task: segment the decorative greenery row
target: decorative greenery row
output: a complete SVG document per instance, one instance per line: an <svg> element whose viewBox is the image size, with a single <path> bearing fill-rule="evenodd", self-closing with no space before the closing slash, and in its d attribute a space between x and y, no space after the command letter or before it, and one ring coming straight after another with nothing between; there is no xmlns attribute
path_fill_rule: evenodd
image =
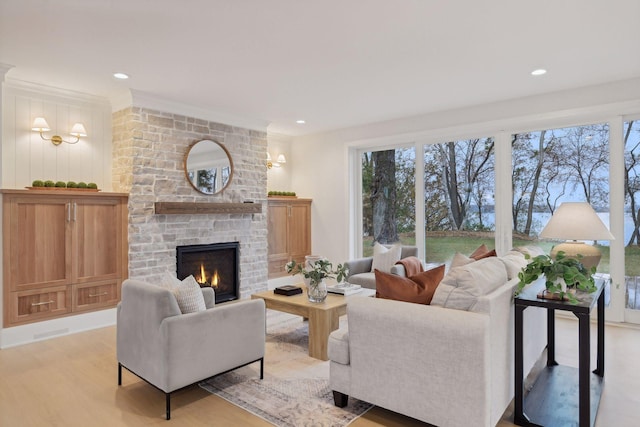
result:
<svg viewBox="0 0 640 427"><path fill-rule="evenodd" d="M269 191L268 194L268 196L296 196L296 194L295 192L277 191Z"/></svg>
<svg viewBox="0 0 640 427"><path fill-rule="evenodd" d="M98 187L96 183L90 182L92 183L78 182L70 181L66 182L60 181L55 182L51 180L44 181L40 180L34 180L32 183L32 187L47 187L70 188L84 188L97 189Z"/></svg>

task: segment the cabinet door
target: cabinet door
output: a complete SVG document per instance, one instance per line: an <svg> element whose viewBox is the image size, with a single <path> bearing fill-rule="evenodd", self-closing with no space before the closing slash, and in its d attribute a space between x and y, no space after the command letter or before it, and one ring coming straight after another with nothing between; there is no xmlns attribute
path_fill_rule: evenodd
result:
<svg viewBox="0 0 640 427"><path fill-rule="evenodd" d="M85 283L90 281L116 279L121 277L120 269L122 252L122 222L121 205L118 198L102 198L85 198L73 200L71 210L73 261L73 277L74 283Z"/></svg>
<svg viewBox="0 0 640 427"><path fill-rule="evenodd" d="M275 277L286 274L284 270L284 266L289 260L288 227L289 207L287 204L270 201L268 207L268 253L269 277Z"/></svg>
<svg viewBox="0 0 640 427"><path fill-rule="evenodd" d="M311 231L310 227L311 221L311 208L310 203L293 203L291 206L289 222L289 251L291 259L299 263L304 261L306 255L310 255L311 247Z"/></svg>
<svg viewBox="0 0 640 427"><path fill-rule="evenodd" d="M71 258L71 243L68 231L70 224L70 204L68 200L60 198L34 197L14 197L5 203L5 232L9 232L9 240L5 235L4 260L9 264L4 266L4 285L15 291L41 288L47 286L61 286L70 284Z"/></svg>

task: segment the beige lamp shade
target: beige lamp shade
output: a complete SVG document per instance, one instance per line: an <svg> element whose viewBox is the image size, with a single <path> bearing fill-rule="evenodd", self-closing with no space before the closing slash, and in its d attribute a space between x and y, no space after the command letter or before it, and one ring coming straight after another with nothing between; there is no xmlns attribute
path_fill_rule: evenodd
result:
<svg viewBox="0 0 640 427"><path fill-rule="evenodd" d="M585 267L597 266L601 258L601 254L598 248L578 240L614 240L614 236L610 232L598 216L594 209L586 202L564 202L556 211L540 233L540 237L544 238L569 240L569 241L555 246L552 250L550 256L555 259L558 252L563 251L569 257L576 258L581 255L581 260Z"/></svg>
<svg viewBox="0 0 640 427"><path fill-rule="evenodd" d="M72 128L70 132L71 135L78 137L86 137L87 135L86 129L82 123L75 123Z"/></svg>
<svg viewBox="0 0 640 427"><path fill-rule="evenodd" d="M41 117L36 117L38 118L35 118L33 123L32 128L33 131L42 132L46 132L51 130L45 118Z"/></svg>
<svg viewBox="0 0 640 427"><path fill-rule="evenodd" d="M286 158L284 154L279 154L278 159L277 157L277 162L281 164L284 163L286 163Z"/></svg>

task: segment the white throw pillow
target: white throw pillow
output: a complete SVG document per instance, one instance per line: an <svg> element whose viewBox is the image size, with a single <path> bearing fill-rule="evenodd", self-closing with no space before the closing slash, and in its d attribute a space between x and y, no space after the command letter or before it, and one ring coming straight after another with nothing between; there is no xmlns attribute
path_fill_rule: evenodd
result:
<svg viewBox="0 0 640 427"><path fill-rule="evenodd" d="M490 293L507 282L507 272L504 264L496 257L490 257L473 262L469 264L457 267L451 269L436 288L431 304L448 308L463 310L471 310L476 303L479 297Z"/></svg>
<svg viewBox="0 0 640 427"><path fill-rule="evenodd" d="M376 269L383 272L388 273L396 262L401 259L401 253L402 247L399 243L388 248L376 242L373 250L372 273Z"/></svg>
<svg viewBox="0 0 640 427"><path fill-rule="evenodd" d="M183 314L207 310L202 292L202 290L194 277L191 275L181 281L181 282L173 291L176 296L177 301L181 311Z"/></svg>
<svg viewBox="0 0 640 427"><path fill-rule="evenodd" d="M528 262L524 257L522 253L514 250L508 252L503 256L498 258L504 263L507 270L508 281L518 276L518 273L524 268L525 268Z"/></svg>

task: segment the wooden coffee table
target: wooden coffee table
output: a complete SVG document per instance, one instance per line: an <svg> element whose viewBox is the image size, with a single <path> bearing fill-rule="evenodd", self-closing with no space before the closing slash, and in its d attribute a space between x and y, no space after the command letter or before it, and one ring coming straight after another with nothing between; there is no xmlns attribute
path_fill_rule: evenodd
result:
<svg viewBox="0 0 640 427"><path fill-rule="evenodd" d="M330 333L339 328L339 317L347 313L347 302L348 298L369 297L375 295L375 290L369 289L364 289L360 292L346 297L341 295L329 293L324 303L312 303L308 300L305 285L297 285L303 288L303 293L292 296L287 296L276 294L271 290L252 294L251 299L264 299L266 308L301 316L309 320L309 356L321 360L328 360L327 351L328 338Z"/></svg>

